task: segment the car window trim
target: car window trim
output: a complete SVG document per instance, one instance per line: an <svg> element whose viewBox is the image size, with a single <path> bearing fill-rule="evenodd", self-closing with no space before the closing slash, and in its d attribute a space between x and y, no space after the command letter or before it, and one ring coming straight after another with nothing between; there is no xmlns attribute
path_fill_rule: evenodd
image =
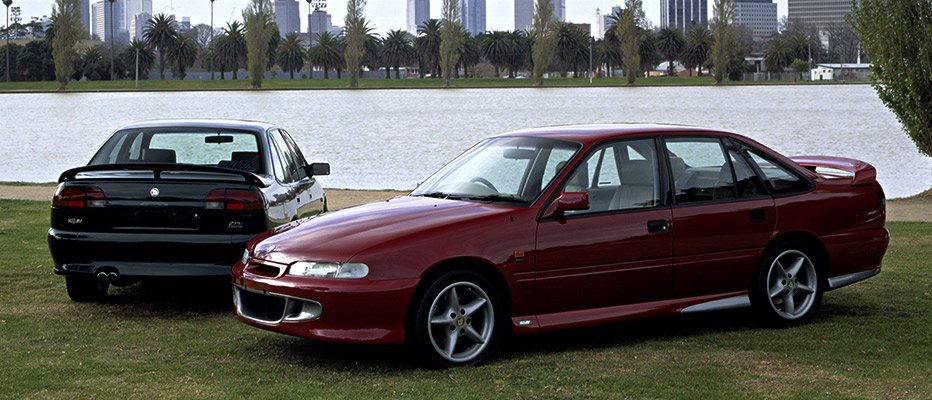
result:
<svg viewBox="0 0 932 400"><path fill-rule="evenodd" d="M548 197L546 202L542 203L537 214L537 219L538 223L581 216L596 215L603 215L607 213L626 212L633 212L651 210L670 207L666 200L661 193L661 204L652 207L609 210L584 214L580 214L558 217L549 217L545 218L543 215L547 205L555 201L560 192L558 189L563 187L573 174L578 166L586 160L596 151L602 147L608 145L626 141L651 140L655 142L655 154L658 150L656 147L660 136L656 134L645 134L643 135L636 135L617 138L604 139L591 144L588 150L582 154L574 154L575 162L573 165L565 165L563 171L564 175L563 179L555 180L548 189L552 192ZM663 190L663 173L662 175L663 166L658 153L657 161L658 165L658 173L661 185L659 189ZM544 191L540 194L543 195Z"/></svg>
<svg viewBox="0 0 932 400"><path fill-rule="evenodd" d="M669 172L670 188L672 195L672 202L671 206L675 208L679 206L687 206L697 204L711 204L732 202L743 198L737 196L737 190L736 175L725 145L725 135L717 135L713 134L699 135L681 134L683 135L671 135L662 137L661 140L665 159L670 168ZM707 200L683 203L676 202L676 190L674 180L672 176L672 165L670 165L669 153L666 144L666 139L685 139L698 138L710 138L717 139L721 151L726 163L731 170L732 181L732 187L735 194L733 198Z"/></svg>
<svg viewBox="0 0 932 400"><path fill-rule="evenodd" d="M765 182L765 187L772 198L782 198L812 192L815 188L815 184L809 177L802 174L797 170L776 159L760 149L735 138L729 138L737 143L741 151L738 153L741 154L747 159L750 166L762 181ZM796 190L780 193L775 193L769 180L757 164L749 155L747 151L755 151L763 158L773 163L806 183L807 187L800 190Z"/></svg>

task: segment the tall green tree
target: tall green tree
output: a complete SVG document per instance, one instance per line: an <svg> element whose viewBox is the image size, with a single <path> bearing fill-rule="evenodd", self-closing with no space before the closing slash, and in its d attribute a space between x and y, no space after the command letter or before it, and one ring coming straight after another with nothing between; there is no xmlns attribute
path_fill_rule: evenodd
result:
<svg viewBox="0 0 932 400"><path fill-rule="evenodd" d="M513 51L508 59L509 78L516 78L517 71L531 64L532 45L531 41L526 31L522 30L516 30L509 33L509 37Z"/></svg>
<svg viewBox="0 0 932 400"><path fill-rule="evenodd" d="M283 70L289 72L290 77L293 81L295 71L299 71L304 67L306 52L304 46L303 41L299 36L297 32L289 32L278 47L278 52L277 56L279 64Z"/></svg>
<svg viewBox="0 0 932 400"><path fill-rule="evenodd" d="M732 0L715 0L713 7L713 19L712 23L714 40L712 47L712 60L714 68L713 73L716 84L720 84L726 76L729 62L732 54L736 49L736 32L734 27L731 23L735 16L734 8L734 4Z"/></svg>
<svg viewBox="0 0 932 400"><path fill-rule="evenodd" d="M783 37L778 35L773 37L766 43L763 54L764 56L764 64L768 71L781 72L788 67L795 57L795 52L791 50L787 42Z"/></svg>
<svg viewBox="0 0 932 400"><path fill-rule="evenodd" d="M442 24L440 20L434 19L429 19L418 27L418 36L415 40L415 50L418 60L420 72L420 77L423 78L428 73L435 77L440 76L440 49Z"/></svg>
<svg viewBox="0 0 932 400"><path fill-rule="evenodd" d="M131 76L136 80L136 76L137 56L138 62L139 79L147 79L150 70L155 60L155 52L143 41L133 39L127 48L121 53L120 57L127 66Z"/></svg>
<svg viewBox="0 0 932 400"><path fill-rule="evenodd" d="M681 31L674 27L671 27L660 30L657 40L657 45L658 49L668 62L668 76L676 76L676 63L680 56L685 46L685 39Z"/></svg>
<svg viewBox="0 0 932 400"><path fill-rule="evenodd" d="M453 76L459 57L458 50L462 41L461 28L458 5L458 0L443 0L442 7L442 21L440 51L440 64L443 82L442 86L446 88L451 86L450 82Z"/></svg>
<svg viewBox="0 0 932 400"><path fill-rule="evenodd" d="M510 40L508 31L491 31L484 35L480 47L481 55L495 68L495 77L500 77L500 70L508 65L509 58L515 50L513 49L514 43Z"/></svg>
<svg viewBox="0 0 932 400"><path fill-rule="evenodd" d="M250 76L250 81L252 89L257 89L261 88L263 76L269 63L269 42L271 34L268 23L272 15L271 5L268 0L253 0L243 13L244 20L246 24L246 42L247 66Z"/></svg>
<svg viewBox="0 0 932 400"><path fill-rule="evenodd" d="M641 56L640 51L644 36L645 15L642 5L642 0L626 0L625 7L621 12L615 25L616 32L621 43L621 52L625 75L629 85L634 84L639 70L641 66Z"/></svg>
<svg viewBox="0 0 932 400"><path fill-rule="evenodd" d="M365 48L365 42L369 27L364 15L364 8L366 4L366 0L347 0L347 13L344 20L345 40L344 58L347 71L349 75L349 88L357 88L360 75Z"/></svg>
<svg viewBox="0 0 932 400"><path fill-rule="evenodd" d="M221 79L223 79L223 71L228 69L232 71L232 79L237 80L238 76L237 72L241 65L245 64L247 55L246 34L244 25L239 21L231 21L222 31L222 36L217 39L216 48L217 57L220 61L221 73Z"/></svg>
<svg viewBox="0 0 932 400"><path fill-rule="evenodd" d="M344 62L343 53L343 45L340 40L329 32L325 31L318 34L314 45L309 53L309 58L311 63L321 68L324 73L324 79L329 79L329 70L338 69L342 67Z"/></svg>
<svg viewBox="0 0 932 400"><path fill-rule="evenodd" d="M859 34L864 48L871 56L872 85L883 102L891 109L922 153L932 158L932 5L932 0L906 0L896 1L874 0L861 0L853 5L852 23Z"/></svg>
<svg viewBox="0 0 932 400"><path fill-rule="evenodd" d="M55 64L55 75L60 85L58 90L66 90L71 77L74 73L74 66L77 55L75 47L79 39L83 38L83 31L81 23L81 13L79 0L56 0L52 15L54 34L52 42L53 57Z"/></svg>
<svg viewBox="0 0 932 400"><path fill-rule="evenodd" d="M144 30L143 38L149 46L157 50L159 57L159 71L161 80L165 80L165 59L168 53L175 45L178 36L175 17L172 15L167 15L160 13L148 21L146 28Z"/></svg>
<svg viewBox="0 0 932 400"><path fill-rule="evenodd" d="M394 68L396 79L400 79L400 74L399 70L401 65L407 63L412 59L414 52L411 34L401 29L389 31L383 42L382 50L387 70L390 67Z"/></svg>
<svg viewBox="0 0 932 400"><path fill-rule="evenodd" d="M556 20L553 14L554 12L551 0L537 0L531 27L530 37L533 43L532 48L533 78L535 86L543 86L543 75L548 69L552 60L556 47Z"/></svg>
<svg viewBox="0 0 932 400"><path fill-rule="evenodd" d="M692 68L698 68L698 75L702 77L702 66L708 60L713 39L709 30L702 24L695 24L688 29L686 37L686 44L681 61L683 61L684 66L688 68L690 76L692 76Z"/></svg>
<svg viewBox="0 0 932 400"><path fill-rule="evenodd" d="M189 35L183 34L179 34L174 45L168 52L167 56L173 65L172 70L174 76L179 80L185 79L188 68L193 66L197 59L198 49L194 38Z"/></svg>

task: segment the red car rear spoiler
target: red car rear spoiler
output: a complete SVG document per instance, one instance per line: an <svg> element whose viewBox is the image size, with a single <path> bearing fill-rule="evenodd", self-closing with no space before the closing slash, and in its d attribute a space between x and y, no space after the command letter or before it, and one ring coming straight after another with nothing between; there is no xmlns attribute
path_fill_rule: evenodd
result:
<svg viewBox="0 0 932 400"><path fill-rule="evenodd" d="M876 169L868 163L854 159L826 156L794 156L789 158L800 165L823 176L830 178L848 178L849 176L845 174L839 174L828 171L823 172L817 171L817 168L825 168L845 172L851 174L851 186L857 186L870 184L876 180Z"/></svg>

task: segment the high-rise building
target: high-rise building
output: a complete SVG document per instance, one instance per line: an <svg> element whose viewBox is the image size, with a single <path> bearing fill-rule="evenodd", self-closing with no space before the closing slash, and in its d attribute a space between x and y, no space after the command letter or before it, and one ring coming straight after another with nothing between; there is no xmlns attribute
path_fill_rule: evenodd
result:
<svg viewBox="0 0 932 400"><path fill-rule="evenodd" d="M735 0L734 19L734 24L740 26L745 26L751 29L752 35L754 41L762 41L768 39L777 33L778 26L777 11L777 4L772 2L772 0Z"/></svg>
<svg viewBox="0 0 932 400"><path fill-rule="evenodd" d="M661 28L674 27L685 33L692 25L699 24L706 24L708 12L707 0L660 0L661 8Z"/></svg>
<svg viewBox="0 0 932 400"><path fill-rule="evenodd" d="M604 32L613 27L615 23L615 20L613 20L613 17L619 15L622 9L620 6L613 6L610 14L604 15L602 17L602 34L604 37Z"/></svg>
<svg viewBox="0 0 932 400"><path fill-rule="evenodd" d="M92 34L91 25L91 15L90 0L81 0L80 4L81 20L83 29L86 35L90 36Z"/></svg>
<svg viewBox="0 0 932 400"><path fill-rule="evenodd" d="M536 0L514 0L514 6L515 30L529 30L532 23L535 10ZM561 22L565 22L565 0L551 0L553 9L554 18Z"/></svg>
<svg viewBox="0 0 932 400"><path fill-rule="evenodd" d="M134 15L129 28L130 39L142 40L149 20L153 17L151 13L146 12L142 12Z"/></svg>
<svg viewBox="0 0 932 400"><path fill-rule="evenodd" d="M125 21L124 23L130 39L141 39L148 20L152 18L153 11L152 6L152 0L125 0L125 5L123 18Z"/></svg>
<svg viewBox="0 0 932 400"><path fill-rule="evenodd" d="M459 5L460 17L462 25L471 35L475 36L486 31L486 0L459 0Z"/></svg>
<svg viewBox="0 0 932 400"><path fill-rule="evenodd" d="M275 21L279 29L279 34L283 37L292 32L300 32L300 17L299 4L298 0L274 0L273 5L273 10L275 17Z"/></svg>
<svg viewBox="0 0 932 400"><path fill-rule="evenodd" d="M430 0L407 0L407 30L414 35L417 35L418 27L426 21L430 19Z"/></svg>
<svg viewBox="0 0 932 400"><path fill-rule="evenodd" d="M843 24L847 24L846 16L852 12L851 4L851 0L788 0L788 19L795 19L807 24L815 26L818 30L826 30L830 25Z"/></svg>
<svg viewBox="0 0 932 400"><path fill-rule="evenodd" d="M113 39L119 42L127 43L129 39L128 28L124 17L125 13L126 0L118 0L112 3L105 0L99 0L91 5L91 19L90 24L92 29L91 36L108 43L111 39L111 27L114 31Z"/></svg>
<svg viewBox="0 0 932 400"><path fill-rule="evenodd" d="M316 41L319 34L323 32L330 32L333 30L332 19L332 15L331 15L322 9L316 9L310 14L308 18L309 36L311 41Z"/></svg>

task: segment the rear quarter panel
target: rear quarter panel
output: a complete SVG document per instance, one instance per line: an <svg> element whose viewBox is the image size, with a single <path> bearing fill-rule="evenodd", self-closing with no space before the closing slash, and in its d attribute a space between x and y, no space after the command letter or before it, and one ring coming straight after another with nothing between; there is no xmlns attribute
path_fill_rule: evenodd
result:
<svg viewBox="0 0 932 400"><path fill-rule="evenodd" d="M889 235L885 227L885 209L878 201L878 194L881 189L877 182L861 186L850 186L850 179L832 179L814 178L815 190L804 194L775 198L778 218L776 236L794 232L806 232L817 236L826 248L828 259L828 276L833 277L879 267L887 246Z"/></svg>

